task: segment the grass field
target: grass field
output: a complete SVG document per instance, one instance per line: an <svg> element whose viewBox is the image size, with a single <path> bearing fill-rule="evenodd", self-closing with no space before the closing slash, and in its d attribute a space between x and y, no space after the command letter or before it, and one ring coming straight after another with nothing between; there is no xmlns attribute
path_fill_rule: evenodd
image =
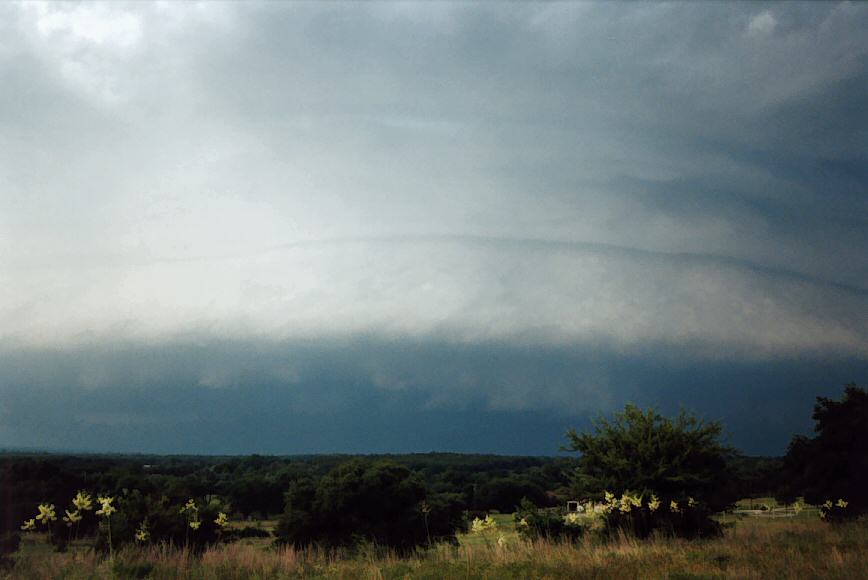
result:
<svg viewBox="0 0 868 580"><path fill-rule="evenodd" d="M370 549L355 553L343 552L328 554L318 550L298 551L288 548L275 548L256 540L215 547L198 559L180 550L157 547L121 551L112 562L80 547L65 553L54 553L37 537L30 536L15 556L16 566L2 577L18 579L63 578L75 579L128 578L190 579L283 578L480 578L617 578L706 579L723 578L868 579L868 521L831 526L813 517L778 519L742 518L730 523L724 538L694 542L665 538L642 542L625 537L607 544L589 539L578 545L528 544L517 540L509 514L497 516L498 526L508 538L505 547L474 537L461 536L461 547L441 547L406 558Z"/></svg>

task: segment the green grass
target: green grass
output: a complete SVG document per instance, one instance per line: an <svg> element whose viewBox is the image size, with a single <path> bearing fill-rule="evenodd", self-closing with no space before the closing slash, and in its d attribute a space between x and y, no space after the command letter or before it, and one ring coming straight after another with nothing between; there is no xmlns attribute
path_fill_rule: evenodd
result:
<svg viewBox="0 0 868 580"><path fill-rule="evenodd" d="M544 543L528 544L517 539L504 547L480 543L474 538L462 537L461 547L439 546L411 557L400 557L387 551L367 550L357 553L342 551L337 553L237 544L217 546L198 558L180 550L155 547L121 550L111 562L78 545L66 553L53 553L39 536L30 536L15 556L16 566L3 577L14 579L67 578L71 580L113 578L197 579L284 578L372 578L405 579L596 578L705 579L720 578L845 579L868 578L868 520L832 526L815 518L764 519L745 517L735 522L721 539L690 542L671 538L656 538L645 542L625 537L608 543L590 537L576 545ZM495 516L501 530L512 525L511 515Z"/></svg>
<svg viewBox="0 0 868 580"><path fill-rule="evenodd" d="M516 530L514 518L513 514L491 514L497 525L496 531L484 534L464 533L457 534L457 538L461 546L473 546L496 545L498 538L502 535L508 544L512 544L519 541L519 536Z"/></svg>

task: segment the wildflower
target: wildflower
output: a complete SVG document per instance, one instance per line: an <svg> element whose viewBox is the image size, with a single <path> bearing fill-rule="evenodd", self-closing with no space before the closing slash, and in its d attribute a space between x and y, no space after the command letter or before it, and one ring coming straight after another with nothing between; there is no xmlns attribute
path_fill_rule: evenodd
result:
<svg viewBox="0 0 868 580"><path fill-rule="evenodd" d="M201 524L201 521L197 520L191 520L189 523L190 528L194 530L198 530Z"/></svg>
<svg viewBox="0 0 868 580"><path fill-rule="evenodd" d="M92 502L92 497L88 493L83 491L79 491L73 499L72 502L75 507L79 512L84 511L88 511L93 509Z"/></svg>
<svg viewBox="0 0 868 580"><path fill-rule="evenodd" d="M670 503L670 510L675 513L679 512L680 510L678 503L674 500L673 499Z"/></svg>
<svg viewBox="0 0 868 580"><path fill-rule="evenodd" d="M142 521L137 529L135 534L135 538L137 542L146 542L150 539L150 535L147 523L147 521Z"/></svg>
<svg viewBox="0 0 868 580"><path fill-rule="evenodd" d="M655 512L660 507L661 503L659 499L656 495L652 493L651 498L648 504L648 507L651 512Z"/></svg>
<svg viewBox="0 0 868 580"><path fill-rule="evenodd" d="M94 513L107 517L109 517L118 509L111 505L114 499L113 497L107 496L101 496L97 498L102 508L98 510Z"/></svg>
<svg viewBox="0 0 868 580"><path fill-rule="evenodd" d="M565 525L570 526L577 526L581 525L582 518L578 513L574 512L570 512L564 516Z"/></svg>
<svg viewBox="0 0 868 580"><path fill-rule="evenodd" d="M187 502L180 510L179 513L188 513L186 512L193 513L198 512L198 507L195 502L195 500L191 498Z"/></svg>
<svg viewBox="0 0 868 580"><path fill-rule="evenodd" d="M804 509L804 505L802 501L801 500L797 500L797 501L793 503L792 507L795 514L797 515Z"/></svg>
<svg viewBox="0 0 868 580"><path fill-rule="evenodd" d="M620 503L619 510L623 513L629 513L631 510L633 504L629 495L625 493L621 498Z"/></svg>
<svg viewBox="0 0 868 580"><path fill-rule="evenodd" d="M228 523L228 519L227 515L223 512L219 512L217 517L214 521L215 524L221 528L225 527Z"/></svg>
<svg viewBox="0 0 868 580"><path fill-rule="evenodd" d="M835 505L840 508L844 509L848 506L848 502L843 499L838 499L838 500Z"/></svg>
<svg viewBox="0 0 868 580"><path fill-rule="evenodd" d="M614 494L608 491L604 491L605 504L602 508L603 512L607 513L618 507L620 502L619 501Z"/></svg>
<svg viewBox="0 0 868 580"><path fill-rule="evenodd" d="M54 504L40 504L38 507L39 513L35 519L40 521L41 525L48 525L52 521L57 521Z"/></svg>
<svg viewBox="0 0 868 580"><path fill-rule="evenodd" d="M24 521L23 525L19 528L23 531L34 531L36 528L36 522L34 518L29 519Z"/></svg>
<svg viewBox="0 0 868 580"><path fill-rule="evenodd" d="M485 519L475 518L471 523L471 533L481 533L483 534L489 531L493 531L497 529L497 522L488 514Z"/></svg>
<svg viewBox="0 0 868 580"><path fill-rule="evenodd" d="M692 508L696 507L697 503L694 498L690 497L688 497L688 507Z"/></svg>
<svg viewBox="0 0 868 580"><path fill-rule="evenodd" d="M76 523L82 520L82 515L76 510L73 511L65 510L65 516L63 517L63 521L66 522L67 527L71 527L73 523Z"/></svg>

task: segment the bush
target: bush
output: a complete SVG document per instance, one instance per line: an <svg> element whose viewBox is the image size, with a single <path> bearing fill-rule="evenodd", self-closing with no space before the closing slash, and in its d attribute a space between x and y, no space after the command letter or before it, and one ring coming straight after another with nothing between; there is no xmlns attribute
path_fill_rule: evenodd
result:
<svg viewBox="0 0 868 580"><path fill-rule="evenodd" d="M690 498L662 500L655 495L646 498L625 492L619 499L611 494L606 498L610 501L603 507L601 533L607 537L616 537L622 534L642 539L647 538L654 533L690 539L718 537L723 531L721 524L712 518L713 513L704 505Z"/></svg>
<svg viewBox="0 0 868 580"><path fill-rule="evenodd" d="M201 500L197 502L198 510L194 515L181 513L179 504L171 503L166 496L158 497L142 494L137 489L114 499L118 510L111 515L111 543L114 550L126 545L140 543L165 542L178 546L185 546L195 552L200 552L209 545L218 542L218 526L214 523L218 510L215 506L208 504ZM109 521L101 519L95 543L95 549L105 552L109 551ZM142 541L137 540L136 535L143 522L146 522L149 539ZM189 524L190 518L200 522L198 529L192 529Z"/></svg>
<svg viewBox="0 0 868 580"><path fill-rule="evenodd" d="M811 439L803 436L793 437L783 464L787 483L778 495L779 500L789 503L801 495L808 503L825 506L821 512L828 521L836 522L856 518L860 515L868 513L868 496L864 493L868 486L868 391L851 384L846 386L841 401L818 397L813 414L817 436Z"/></svg>
<svg viewBox="0 0 868 580"><path fill-rule="evenodd" d="M539 508L527 498L523 498L514 516L516 523L516 527L521 537L530 541L543 540L564 541L573 542L579 540L585 533L586 526L580 519L556 509Z"/></svg>
<svg viewBox="0 0 868 580"><path fill-rule="evenodd" d="M429 543L429 539L442 538L454 541L454 531L460 519L459 504L447 497L429 497L421 477L405 467L384 461L373 463L362 460L354 460L337 467L317 482L309 478L300 479L292 483L286 495L286 507L277 529L279 542L302 546L316 544L328 548L359 545L367 542L405 552Z"/></svg>

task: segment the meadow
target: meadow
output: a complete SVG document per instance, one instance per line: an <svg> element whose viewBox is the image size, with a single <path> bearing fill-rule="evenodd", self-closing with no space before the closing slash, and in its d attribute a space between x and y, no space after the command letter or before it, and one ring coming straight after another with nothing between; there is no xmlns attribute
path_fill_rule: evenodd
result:
<svg viewBox="0 0 868 580"><path fill-rule="evenodd" d="M28 535L15 555L15 566L1 577L12 579L62 578L75 579L128 578L182 579L291 578L404 579L467 578L613 578L709 579L718 578L868 578L868 522L863 520L831 526L807 510L798 516L783 518L726 515L726 532L722 538L698 541L661 537L641 541L624 536L605 542L590 536L576 544L521 541L515 532L512 515L503 514L494 516L506 542L470 534L459 535L459 546L439 546L404 557L371 546L328 552L314 548L302 550L273 546L269 540L253 539L209 548L199 558L181 549L158 546L124 548L111 559L98 555L83 545L73 545L66 553L55 553L39 534Z"/></svg>

